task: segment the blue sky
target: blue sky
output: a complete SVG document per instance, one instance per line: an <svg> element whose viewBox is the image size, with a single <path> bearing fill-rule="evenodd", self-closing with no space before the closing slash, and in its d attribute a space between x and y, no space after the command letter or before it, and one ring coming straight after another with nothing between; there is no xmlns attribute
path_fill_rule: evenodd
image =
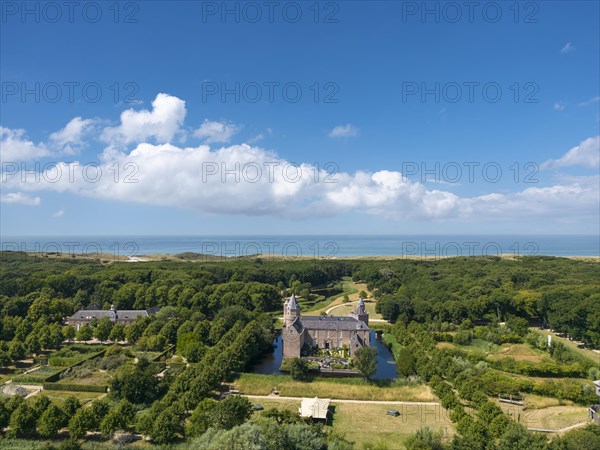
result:
<svg viewBox="0 0 600 450"><path fill-rule="evenodd" d="M348 2L283 2L273 10L273 21L263 2L228 2L227 7L240 13L221 16L221 2L136 2L108 3L82 2L71 19L65 6L54 24L57 11L43 2L28 2L31 13L24 14L21 2L2 2L1 36L2 215L2 235L193 234L234 234L523 233L598 233L598 175L600 15L598 2L481 2L472 15L463 5L460 19L454 20L459 3L429 2L427 8L440 13L422 16L421 2ZM38 181L17 171L47 168L59 162L63 175L53 183L48 172ZM281 172L287 163L305 164L299 181L293 182ZM97 163L104 171L95 183L82 175L82 164ZM277 162L271 181L264 170L256 180L254 167ZM240 162L239 182L220 173L223 167L235 168ZM237 90L239 101L232 92L222 99L222 89ZM258 4L262 17L253 23ZM336 173L325 184L326 171ZM434 171L424 178L423 166ZM99 4L101 16L92 24ZM303 95L294 101L298 87Z"/></svg>

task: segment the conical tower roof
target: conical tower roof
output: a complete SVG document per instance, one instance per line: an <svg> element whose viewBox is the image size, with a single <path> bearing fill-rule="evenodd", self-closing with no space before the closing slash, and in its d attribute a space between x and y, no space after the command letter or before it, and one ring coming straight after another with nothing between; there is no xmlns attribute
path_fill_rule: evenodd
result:
<svg viewBox="0 0 600 450"><path fill-rule="evenodd" d="M289 309L299 309L299 306L296 299L295 293L292 293L292 294L288 302L286 302L288 310Z"/></svg>

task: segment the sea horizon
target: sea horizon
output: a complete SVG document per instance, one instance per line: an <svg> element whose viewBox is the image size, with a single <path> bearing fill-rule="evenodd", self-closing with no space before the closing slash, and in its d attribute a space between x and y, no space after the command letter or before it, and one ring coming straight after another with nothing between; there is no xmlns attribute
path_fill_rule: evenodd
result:
<svg viewBox="0 0 600 450"><path fill-rule="evenodd" d="M100 253L131 257L157 254L172 255L184 253L194 253L224 257L271 255L332 258L385 256L426 257L506 255L539 256L600 256L600 236L585 234L556 234L538 235L518 234L350 234L266 234L262 235L256 234L208 234L204 235L88 235L0 236L1 250L40 253L54 253L79 254Z"/></svg>

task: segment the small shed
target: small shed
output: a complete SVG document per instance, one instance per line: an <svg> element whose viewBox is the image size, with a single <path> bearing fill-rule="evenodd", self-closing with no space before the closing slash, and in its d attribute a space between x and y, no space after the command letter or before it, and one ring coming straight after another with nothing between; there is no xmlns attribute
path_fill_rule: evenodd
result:
<svg viewBox="0 0 600 450"><path fill-rule="evenodd" d="M303 398L299 409L299 413L301 417L311 418L321 420L327 420L327 417L330 403L330 399L320 399L316 397L314 398Z"/></svg>

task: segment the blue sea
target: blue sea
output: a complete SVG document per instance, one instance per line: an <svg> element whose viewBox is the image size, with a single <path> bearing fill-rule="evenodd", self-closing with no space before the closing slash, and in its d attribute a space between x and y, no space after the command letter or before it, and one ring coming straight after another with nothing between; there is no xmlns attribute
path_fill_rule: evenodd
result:
<svg viewBox="0 0 600 450"><path fill-rule="evenodd" d="M273 255L277 257L309 257L334 258L367 256L428 257L500 255L600 256L600 236L596 235L343 235L309 235L229 236L8 236L0 237L1 249L6 250L30 252L72 254L76 255L98 253L119 256L141 257L151 254L176 254L190 252L221 257L230 257L260 255Z"/></svg>

